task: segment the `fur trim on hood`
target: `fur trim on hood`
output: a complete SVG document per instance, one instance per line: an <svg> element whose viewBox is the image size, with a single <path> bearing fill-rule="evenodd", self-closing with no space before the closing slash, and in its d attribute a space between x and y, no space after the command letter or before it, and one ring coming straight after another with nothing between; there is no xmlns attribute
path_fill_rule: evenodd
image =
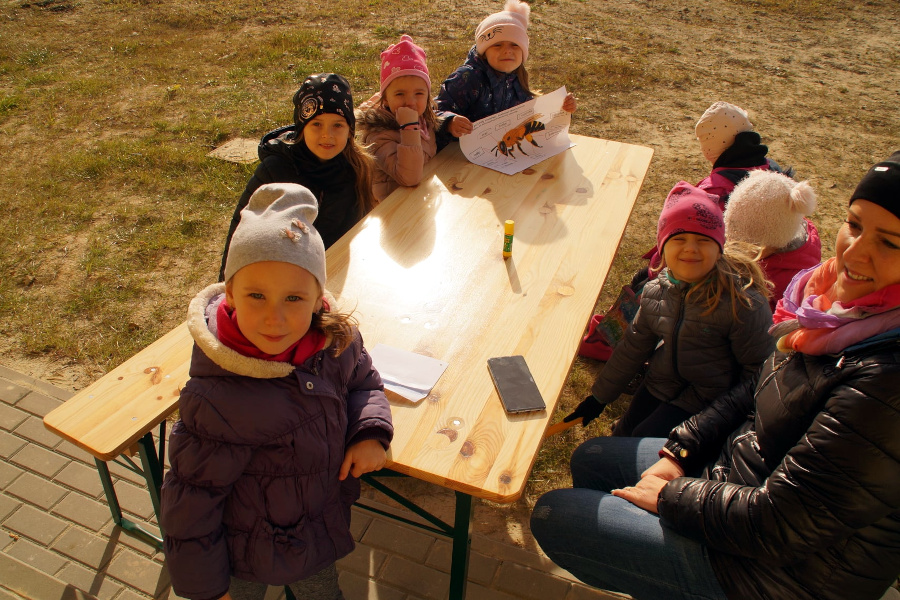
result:
<svg viewBox="0 0 900 600"><path fill-rule="evenodd" d="M195 342L207 357L223 369L239 375L263 379L280 378L291 374L295 368L291 363L268 361L243 355L221 343L214 333L210 330L207 320L208 313L214 318L219 304L224 301L225 283L217 283L208 286L197 294L189 305L187 322L188 328Z"/></svg>
<svg viewBox="0 0 900 600"><path fill-rule="evenodd" d="M399 124L393 114L384 108L379 103L364 110L357 110L357 119L358 127L363 130L399 130Z"/></svg>

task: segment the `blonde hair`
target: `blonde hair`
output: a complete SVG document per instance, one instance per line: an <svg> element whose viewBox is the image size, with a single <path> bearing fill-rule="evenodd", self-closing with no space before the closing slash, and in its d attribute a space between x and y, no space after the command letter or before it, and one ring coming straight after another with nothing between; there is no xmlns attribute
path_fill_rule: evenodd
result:
<svg viewBox="0 0 900 600"><path fill-rule="evenodd" d="M332 340L330 350L336 358L338 356L349 347L354 338L353 328L358 325L356 319L349 313L334 312L323 308L312 316L311 328L316 328L323 332L326 336Z"/></svg>
<svg viewBox="0 0 900 600"><path fill-rule="evenodd" d="M718 258L710 275L703 281L691 286L685 298L687 302L696 298L698 302L706 306L703 316L712 313L718 306L724 293L728 293L731 300L732 317L739 322L737 308L739 303L748 308L753 308L753 300L748 292L753 289L766 300L771 296L773 284L767 280L759 262L763 250L756 245L738 241L726 242L724 250ZM658 270L666 266L664 253Z"/></svg>

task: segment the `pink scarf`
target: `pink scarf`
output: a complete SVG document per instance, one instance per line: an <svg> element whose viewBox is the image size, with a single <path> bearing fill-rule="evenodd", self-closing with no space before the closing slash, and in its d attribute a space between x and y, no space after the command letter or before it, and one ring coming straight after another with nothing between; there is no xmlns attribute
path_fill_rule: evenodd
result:
<svg viewBox="0 0 900 600"><path fill-rule="evenodd" d="M287 362L298 367L316 353L324 348L326 338L325 333L317 329L310 329L301 339L281 353L274 355L265 353L248 340L239 329L236 313L224 300L219 305L216 314L216 323L218 339L226 346L245 356L276 362Z"/></svg>
<svg viewBox="0 0 900 600"><path fill-rule="evenodd" d="M836 259L832 258L817 266L801 271L794 277L777 304L773 319L774 325L768 332L778 339L777 348L785 352L793 350L811 355L836 354L850 346L900 326L900 284L889 285L863 297L844 303L833 299L834 285L837 279Z"/></svg>

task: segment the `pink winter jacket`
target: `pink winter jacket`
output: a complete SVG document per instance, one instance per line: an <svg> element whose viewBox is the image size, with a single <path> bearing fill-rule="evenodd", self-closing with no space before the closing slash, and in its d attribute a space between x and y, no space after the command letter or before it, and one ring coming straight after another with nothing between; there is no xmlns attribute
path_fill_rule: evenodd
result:
<svg viewBox="0 0 900 600"><path fill-rule="evenodd" d="M796 249L774 254L760 260L759 263L768 278L774 285L773 294L769 302L774 313L776 302L782 297L787 286L796 274L800 271L818 265L821 261L821 243L817 229L811 221L806 219L808 233L806 243Z"/></svg>
<svg viewBox="0 0 900 600"><path fill-rule="evenodd" d="M379 202L400 186L414 186L421 182L424 165L437 153L435 130L428 131L429 139L424 140L420 131L412 130L398 131L396 121L391 113L380 107L374 107L362 113L362 119L357 121L361 134L363 143L375 157L377 169L374 175L373 192Z"/></svg>

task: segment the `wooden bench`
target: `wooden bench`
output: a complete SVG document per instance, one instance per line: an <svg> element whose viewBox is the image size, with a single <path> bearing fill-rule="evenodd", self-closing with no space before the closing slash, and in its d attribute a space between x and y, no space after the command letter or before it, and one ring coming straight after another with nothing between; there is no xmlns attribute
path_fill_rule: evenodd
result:
<svg viewBox="0 0 900 600"><path fill-rule="evenodd" d="M155 513L159 518L159 499L165 456L166 420L177 408L180 390L188 379L192 341L186 325L182 324L46 415L44 421L46 428L94 456L114 522L127 531L145 539L158 547L162 545L161 535L157 536L123 517L107 463L112 461L145 477ZM153 431L158 428L158 439L154 440ZM139 455L140 467L133 459Z"/></svg>

